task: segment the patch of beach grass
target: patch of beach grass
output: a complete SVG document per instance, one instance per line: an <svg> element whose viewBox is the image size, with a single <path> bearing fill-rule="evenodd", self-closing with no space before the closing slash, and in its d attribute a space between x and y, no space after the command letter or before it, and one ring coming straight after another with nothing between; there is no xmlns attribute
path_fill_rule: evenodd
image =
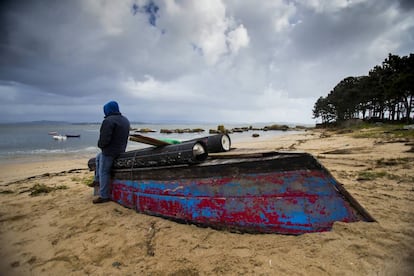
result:
<svg viewBox="0 0 414 276"><path fill-rule="evenodd" d="M61 185L53 187L48 186L43 184L36 184L31 188L29 189L30 193L30 196L36 196L42 194L46 194L56 190L67 189L69 188L65 185Z"/></svg>
<svg viewBox="0 0 414 276"><path fill-rule="evenodd" d="M406 168L410 168L411 167L410 164L412 164L414 162L414 158L409 157L405 157L403 158L394 158L386 159L382 158L376 161L376 165L379 167L395 166L399 165L403 165L405 169Z"/></svg>
<svg viewBox="0 0 414 276"><path fill-rule="evenodd" d="M359 171L357 175L357 181L370 181L381 178L385 178L389 180L393 180L399 182L412 182L414 181L414 177L406 174L402 175L398 175L394 174L384 171Z"/></svg>
<svg viewBox="0 0 414 276"><path fill-rule="evenodd" d="M86 175L88 176L80 177L72 177L71 180L76 183L86 185L90 187L93 187L94 175Z"/></svg>
<svg viewBox="0 0 414 276"><path fill-rule="evenodd" d="M365 181L374 180L378 178L382 178L386 176L387 176L387 172L383 171L360 171L359 173L358 171L357 180L360 181Z"/></svg>
<svg viewBox="0 0 414 276"><path fill-rule="evenodd" d="M89 186L87 187L92 187L94 186L93 181L94 183L94 175L89 175L91 176L87 176L82 179L82 182L83 184Z"/></svg>
<svg viewBox="0 0 414 276"><path fill-rule="evenodd" d="M365 124L357 125L347 128L348 129L352 130L352 136L356 138L381 138L404 139L414 139L414 129L404 129L405 124L371 124L363 123Z"/></svg>
<svg viewBox="0 0 414 276"><path fill-rule="evenodd" d="M344 123L339 126L329 127L326 129L336 134L349 134L355 138L376 138L399 139L414 139L414 129L407 129L406 124L398 123L376 123L360 122L355 124L349 123Z"/></svg>

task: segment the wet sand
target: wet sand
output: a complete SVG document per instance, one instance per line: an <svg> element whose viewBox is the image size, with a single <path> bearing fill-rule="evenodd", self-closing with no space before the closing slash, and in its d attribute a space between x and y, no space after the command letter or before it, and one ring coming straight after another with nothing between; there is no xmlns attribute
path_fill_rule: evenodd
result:
<svg viewBox="0 0 414 276"><path fill-rule="evenodd" d="M404 139L369 138L353 138L354 133L344 134L314 130L302 133L283 136L270 140L257 138L233 144L237 148L269 150L305 151L314 155L378 222L336 223L331 231L293 236L270 234L240 234L183 224L138 213L112 202L99 205L92 205L92 189L85 184L91 179L92 173L87 170L87 158L21 163L0 163L0 275L191 275L404 275L414 275L414 153L408 151L411 147ZM43 185L56 189L50 193L31 196L31 189L36 185Z"/></svg>

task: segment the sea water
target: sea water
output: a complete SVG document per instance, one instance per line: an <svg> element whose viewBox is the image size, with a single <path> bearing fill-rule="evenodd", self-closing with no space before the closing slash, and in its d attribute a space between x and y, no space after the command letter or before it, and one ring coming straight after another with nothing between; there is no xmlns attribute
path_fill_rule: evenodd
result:
<svg viewBox="0 0 414 276"><path fill-rule="evenodd" d="M22 159L31 159L35 161L43 159L75 157L93 157L100 151L97 146L97 142L99 135L100 124L41 123L21 123L19 124L0 124L0 162L9 162L18 161ZM186 124L180 125L174 124L131 124L131 128L142 129L150 129L156 132L142 133L144 135L159 139L166 138L184 141L209 135L209 129L217 129L217 125L207 124L192 125ZM247 132L229 134L232 142L253 139L268 139L278 135L287 133L280 131L245 131ZM160 133L160 129L195 129L200 128L205 130L204 132L188 133L176 133L168 134ZM129 141L127 150L133 150L147 147L150 145ZM57 133L61 135L80 135L80 138L68 138L64 140L54 140L52 133ZM243 127L240 125L224 125L228 129L239 127ZM260 138L252 138L252 133L260 134ZM264 127L254 125L254 127Z"/></svg>

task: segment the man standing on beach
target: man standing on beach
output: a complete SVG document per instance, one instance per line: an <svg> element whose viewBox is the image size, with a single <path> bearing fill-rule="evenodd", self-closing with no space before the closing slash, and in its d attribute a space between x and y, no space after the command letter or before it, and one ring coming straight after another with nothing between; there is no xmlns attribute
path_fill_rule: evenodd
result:
<svg viewBox="0 0 414 276"><path fill-rule="evenodd" d="M96 168L95 181L99 181L99 197L93 200L93 204L97 204L107 202L110 200L110 186L111 170L114 159L118 157L120 153L125 152L129 136L130 124L129 120L120 113L118 103L115 101L111 101L103 106L105 117L100 128L100 134L98 142L98 146L102 151L96 156Z"/></svg>

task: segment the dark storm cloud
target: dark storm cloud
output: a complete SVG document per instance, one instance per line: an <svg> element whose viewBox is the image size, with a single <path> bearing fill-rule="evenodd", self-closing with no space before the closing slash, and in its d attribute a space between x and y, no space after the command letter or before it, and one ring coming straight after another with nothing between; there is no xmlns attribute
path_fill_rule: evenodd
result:
<svg viewBox="0 0 414 276"><path fill-rule="evenodd" d="M339 0L288 1L184 0L178 1L156 0L132 0L120 1L86 0L56 1L50 0L1 2L0 14L0 121L65 118L77 121L100 120L102 104L109 100L119 100L123 110L134 120L187 119L190 113L193 120L232 121L311 121L312 106L318 97L327 93L341 79L350 75L366 74L370 68L382 62L389 52L407 56L414 48L414 16L412 1L364 0L345 1Z"/></svg>
<svg viewBox="0 0 414 276"><path fill-rule="evenodd" d="M299 58L314 59L332 52L337 52L348 51L351 49L357 50L368 44L393 24L395 19L386 17L389 5L383 1L372 1L367 3L360 3L351 7L338 11L321 13L313 10L306 9L300 14L300 18L303 18L301 23L296 26L292 32L292 45L296 51L295 53Z"/></svg>
<svg viewBox="0 0 414 276"><path fill-rule="evenodd" d="M40 88L48 92L73 96L78 96L87 93L103 93L102 88L89 86L87 90L82 86L108 79L115 81L123 76L124 72L140 72L133 59L140 59L145 65L141 65L146 72L151 72L151 62L146 62L149 58L146 51L139 51L131 37L135 35L142 35L142 31L131 32L127 37L120 37L111 33L112 30L105 30L105 22L101 22L94 16L104 12L104 5L97 5L96 10L89 10L82 6L82 1L44 1L22 2L18 1L14 4L10 4L2 15L7 31L1 41L0 66L0 76L2 80L18 82ZM154 5L149 5L144 11L150 13L150 21L155 12ZM124 7L126 16L133 16L128 7Z"/></svg>
<svg viewBox="0 0 414 276"><path fill-rule="evenodd" d="M2 80L11 81L40 88L50 93L68 93L78 94L82 91L68 88L86 80L96 77L96 73L88 62L88 56L77 49L82 43L77 41L78 35L91 29L92 22L86 20L81 8L76 1L67 2L51 1L17 1L9 5L9 9L3 10L2 17L7 27L6 35L1 39L0 68L0 76ZM82 17L84 21L76 23L76 17ZM68 28L70 22L72 27Z"/></svg>
<svg viewBox="0 0 414 276"><path fill-rule="evenodd" d="M398 1L401 8L401 9L406 10L410 10L414 9L414 1L410 0L400 0Z"/></svg>

